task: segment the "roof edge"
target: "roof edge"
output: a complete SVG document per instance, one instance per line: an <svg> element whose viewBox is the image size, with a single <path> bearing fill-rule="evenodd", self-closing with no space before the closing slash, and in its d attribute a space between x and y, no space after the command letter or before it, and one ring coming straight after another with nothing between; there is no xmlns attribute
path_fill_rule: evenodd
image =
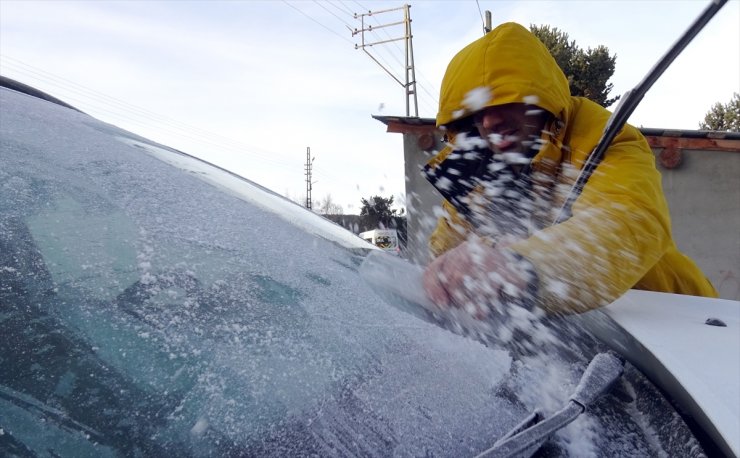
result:
<svg viewBox="0 0 740 458"><path fill-rule="evenodd" d="M643 135L647 136L662 137L685 138L700 138L730 140L740 140L740 132L701 130L673 129L665 128L649 128L641 127L638 128ZM402 133L406 131L417 131L421 128L426 129L435 129L436 122L434 118L409 117L401 116L392 116L372 115L370 116L388 126L388 131L393 132ZM406 130L406 126L411 127Z"/></svg>

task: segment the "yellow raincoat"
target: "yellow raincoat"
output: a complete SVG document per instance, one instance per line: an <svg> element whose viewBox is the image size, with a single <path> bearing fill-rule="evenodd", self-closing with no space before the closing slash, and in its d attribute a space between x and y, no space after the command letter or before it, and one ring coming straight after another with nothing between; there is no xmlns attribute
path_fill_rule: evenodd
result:
<svg viewBox="0 0 740 458"><path fill-rule="evenodd" d="M669 213L653 154L645 139L636 128L626 124L615 138L572 209L572 217L565 222L539 230L507 246L531 262L538 276L538 304L552 312L580 312L610 303L631 288L712 297L718 297L715 289L691 259L679 252L672 238ZM536 105L554 115L555 120L543 130L542 140L546 142L532 161L533 174L551 189L550 207L558 210L584 161L597 143L610 114L606 109L584 98L571 96L567 79L545 47L534 35L518 24L505 23L466 47L455 56L449 65L442 83L437 126L445 126L486 106L525 102ZM430 248L435 256L447 251L463 241L472 228L455 210L449 201L442 203L450 216L441 218L430 240ZM447 147L429 162L433 169L451 153ZM492 97L482 106L470 94L481 93L483 87Z"/></svg>

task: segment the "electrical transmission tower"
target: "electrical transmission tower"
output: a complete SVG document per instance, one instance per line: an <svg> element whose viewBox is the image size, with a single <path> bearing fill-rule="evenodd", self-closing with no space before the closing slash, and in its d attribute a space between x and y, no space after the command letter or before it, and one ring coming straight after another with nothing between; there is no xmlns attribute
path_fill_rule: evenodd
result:
<svg viewBox="0 0 740 458"><path fill-rule="evenodd" d="M402 7L384 10L374 12L370 11L362 14L354 14L355 19L361 19L361 28L352 31L352 36L360 34L361 40L361 44L355 45L355 49L361 49L374 61L382 68L397 82L405 89L406 97L406 116L410 116L410 110L411 98L413 95L414 116L418 117L418 108L416 84L410 16L410 5L405 5ZM386 43L395 42L401 40L405 40L405 82L401 81L375 58L366 48ZM404 25L404 36L397 38L391 38L390 35L388 40L372 42L366 42L365 32L371 32L375 30L400 25ZM394 12L402 10L405 18L401 21L374 26L367 24L365 18L384 13Z"/></svg>
<svg viewBox="0 0 740 458"><path fill-rule="evenodd" d="M312 209L312 184L315 182L312 182L312 168L315 157L311 157L310 147L307 147L307 152L305 168L306 182L306 200L305 207L310 210Z"/></svg>

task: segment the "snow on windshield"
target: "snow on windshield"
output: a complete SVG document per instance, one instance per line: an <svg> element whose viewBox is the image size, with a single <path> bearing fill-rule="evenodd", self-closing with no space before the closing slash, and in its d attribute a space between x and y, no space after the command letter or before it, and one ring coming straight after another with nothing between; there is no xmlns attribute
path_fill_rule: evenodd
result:
<svg viewBox="0 0 740 458"><path fill-rule="evenodd" d="M266 189L224 170L190 156L157 146L126 137L116 137L122 142L143 149L159 159L194 175L237 196L279 216L305 230L330 239L350 248L369 248L361 240L345 229L338 226L330 221L311 212L299 211L296 204Z"/></svg>
<svg viewBox="0 0 740 458"><path fill-rule="evenodd" d="M492 391L509 369L510 356L431 325L384 304L356 274L361 258L342 246L368 246L354 235L259 188L183 156L158 149L136 147L113 138L131 136L80 114L1 89L2 120L0 184L4 198L0 204L0 275L2 298L16 306L4 320L4 338L23 351L6 353L1 381L12 401L0 401L5 416L12 412L14 422L4 430L36 451L54 449L66 430L54 421L47 427L57 432L42 438L34 433L38 417L13 407L29 394L42 406L47 398L80 425L93 424L100 451L137 446L153 451L162 444L184 444L192 455L247 450L260 454L260 442L282 444L295 454L307 447L322 455L348 455L405 450L410 455L425 449L452 456L456 450L480 451L524 414L509 400L497 398ZM49 385L9 374L35 371L53 382ZM21 357L27 350L35 355L31 362ZM276 213L287 204L291 214ZM79 398L86 399L84 407L75 407Z"/></svg>

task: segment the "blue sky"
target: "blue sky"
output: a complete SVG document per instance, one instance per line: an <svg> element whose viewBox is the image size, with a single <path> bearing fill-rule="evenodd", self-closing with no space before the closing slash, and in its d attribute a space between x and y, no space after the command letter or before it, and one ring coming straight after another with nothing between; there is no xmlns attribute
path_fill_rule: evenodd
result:
<svg viewBox="0 0 740 458"><path fill-rule="evenodd" d="M0 0L0 73L46 91L107 122L216 163L296 200L305 194L304 163L308 146L314 156L313 205L328 195L348 213L358 213L361 197L394 195L402 203L404 187L402 140L400 134L390 134L371 115L405 115L405 90L365 54L353 46L360 41L347 28L360 28L352 14L401 7L403 2L338 0L326 1L32 1ZM613 96L633 88L709 3L701 0L501 1L410 1L420 116L435 117L439 86L446 64L459 49L482 34L481 11L492 10L494 25L509 21L530 24L547 24L564 30L583 48L604 44L617 58ZM629 122L644 127L694 129L714 102L727 103L740 88L740 0L731 0L705 28L646 95ZM402 80L403 42L370 47L370 52ZM389 12L369 19L375 25L402 20L402 12ZM401 28L382 29L367 39L380 40L402 36Z"/></svg>

